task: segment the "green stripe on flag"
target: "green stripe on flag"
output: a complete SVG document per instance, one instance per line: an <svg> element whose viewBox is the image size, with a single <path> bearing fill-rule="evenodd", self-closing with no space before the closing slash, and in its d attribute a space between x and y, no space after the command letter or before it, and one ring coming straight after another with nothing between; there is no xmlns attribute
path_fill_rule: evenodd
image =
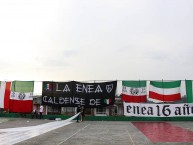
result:
<svg viewBox="0 0 193 145"><path fill-rule="evenodd" d="M187 103L192 103L193 101L193 91L192 80L187 80L185 81L186 89Z"/></svg>
<svg viewBox="0 0 193 145"><path fill-rule="evenodd" d="M133 87L137 88L140 87L146 87L146 81L142 81L140 80L138 81L122 81L122 86Z"/></svg>
<svg viewBox="0 0 193 145"><path fill-rule="evenodd" d="M181 83L181 81L175 81L165 82L159 81L161 82L154 81L150 81L150 85L151 85L158 88L163 88L167 89L168 88L173 88L180 87Z"/></svg>
<svg viewBox="0 0 193 145"><path fill-rule="evenodd" d="M33 92L34 86L34 81L13 81L12 84L11 91L18 92L25 92L23 93L29 92Z"/></svg>

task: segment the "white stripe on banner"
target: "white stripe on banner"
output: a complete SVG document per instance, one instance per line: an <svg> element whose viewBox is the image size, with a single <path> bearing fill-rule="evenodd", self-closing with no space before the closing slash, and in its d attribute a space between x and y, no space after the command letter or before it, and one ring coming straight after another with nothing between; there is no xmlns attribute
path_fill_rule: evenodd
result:
<svg viewBox="0 0 193 145"><path fill-rule="evenodd" d="M76 118L79 114L79 113L66 120L50 122L50 123L43 124L35 126L24 127L12 128L4 129L0 129L0 134L1 142L0 144L3 145L8 145L15 144L20 142L40 135L58 128L68 125L72 123L71 121Z"/></svg>
<svg viewBox="0 0 193 145"><path fill-rule="evenodd" d="M130 87L122 86L123 88L122 89L122 93L126 95L133 96L141 96L146 95L146 87L142 87L136 88L138 87L134 88L136 87Z"/></svg>
<svg viewBox="0 0 193 145"><path fill-rule="evenodd" d="M11 92L10 97L10 99L15 100L33 100L33 93L31 92L23 93L25 92Z"/></svg>
<svg viewBox="0 0 193 145"><path fill-rule="evenodd" d="M158 88L151 85L150 86L149 91L155 92L159 94L169 95L174 94L180 93L180 87L172 88L168 88L170 89L166 88L162 89L164 88Z"/></svg>

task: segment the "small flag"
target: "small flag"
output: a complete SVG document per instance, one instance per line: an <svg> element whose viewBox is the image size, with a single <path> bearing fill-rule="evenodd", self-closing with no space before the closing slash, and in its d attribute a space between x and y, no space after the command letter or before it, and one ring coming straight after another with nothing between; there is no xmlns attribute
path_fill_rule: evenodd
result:
<svg viewBox="0 0 193 145"><path fill-rule="evenodd" d="M111 99L104 99L104 104L105 102L108 106L112 101Z"/></svg>

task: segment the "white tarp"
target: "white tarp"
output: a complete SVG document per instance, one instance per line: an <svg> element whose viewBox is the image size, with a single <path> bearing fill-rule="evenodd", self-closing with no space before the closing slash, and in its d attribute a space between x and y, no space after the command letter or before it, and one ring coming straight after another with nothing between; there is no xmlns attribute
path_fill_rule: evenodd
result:
<svg viewBox="0 0 193 145"><path fill-rule="evenodd" d="M0 133L1 145L8 145L15 144L22 141L29 139L33 137L38 136L45 133L69 124L73 123L72 120L76 118L79 114L79 113L66 120L58 121L56 121L39 125L35 126L23 127L12 128L4 129L0 129Z"/></svg>

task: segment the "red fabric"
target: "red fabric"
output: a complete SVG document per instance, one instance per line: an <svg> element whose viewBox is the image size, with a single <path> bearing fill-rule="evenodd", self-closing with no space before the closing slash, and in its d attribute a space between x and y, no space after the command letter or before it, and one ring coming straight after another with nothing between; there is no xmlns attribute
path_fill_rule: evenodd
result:
<svg viewBox="0 0 193 145"><path fill-rule="evenodd" d="M131 96L122 94L122 101L127 102L136 102L134 103L146 102L147 100L147 96L146 95L140 96Z"/></svg>
<svg viewBox="0 0 193 145"><path fill-rule="evenodd" d="M11 82L6 82L6 85L4 97L4 108L7 112L9 108L9 100L10 94Z"/></svg>
<svg viewBox="0 0 193 145"><path fill-rule="evenodd" d="M162 101L174 101L181 100L181 96L180 93L171 95L169 95L159 94L151 91L150 90L149 95L150 98Z"/></svg>
<svg viewBox="0 0 193 145"><path fill-rule="evenodd" d="M31 113L32 111L33 105L33 101L31 100L24 100L26 101L20 100L11 100L10 98L9 105L9 110L10 112L25 113Z"/></svg>

